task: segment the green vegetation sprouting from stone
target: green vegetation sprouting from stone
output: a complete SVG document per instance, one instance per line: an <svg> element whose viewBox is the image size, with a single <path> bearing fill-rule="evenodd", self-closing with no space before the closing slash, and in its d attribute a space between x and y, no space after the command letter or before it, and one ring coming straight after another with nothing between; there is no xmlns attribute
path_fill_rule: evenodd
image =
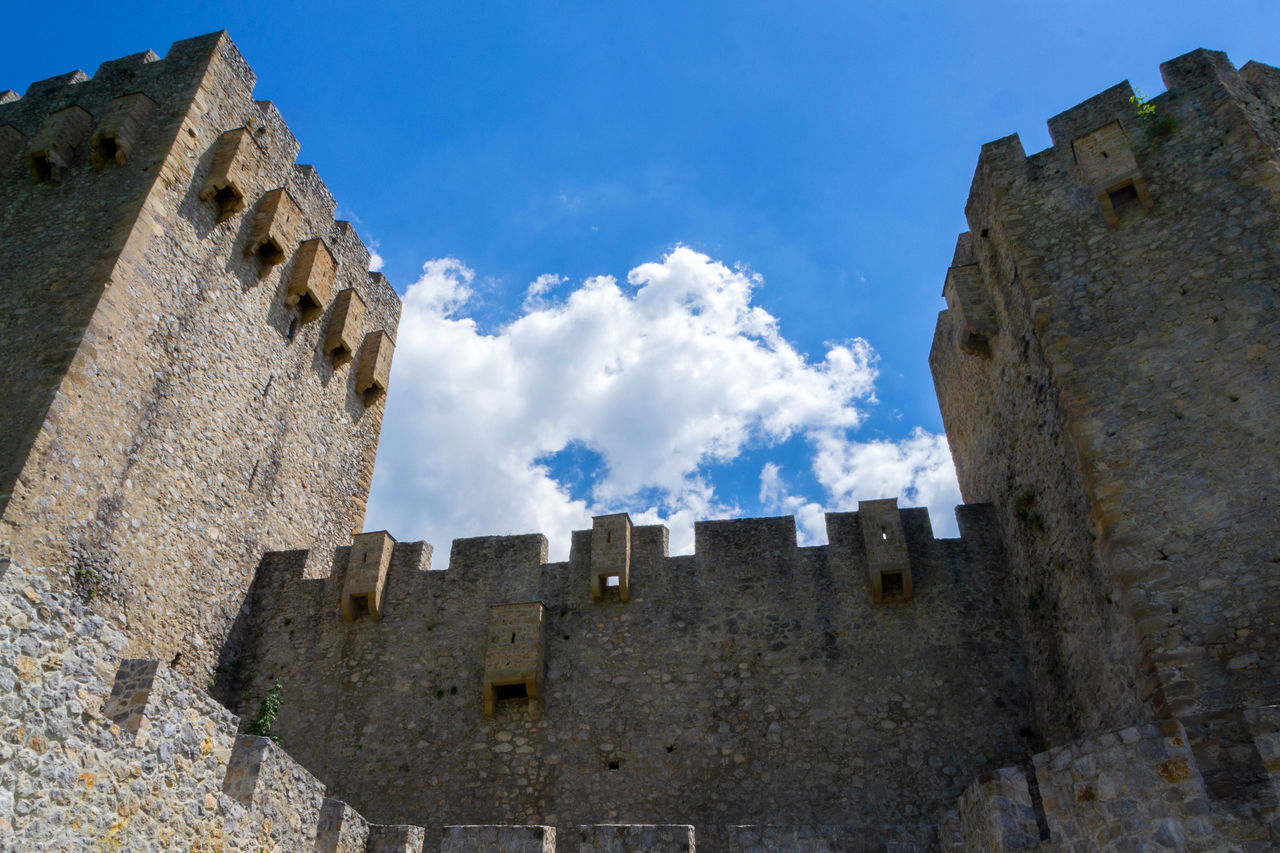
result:
<svg viewBox="0 0 1280 853"><path fill-rule="evenodd" d="M1152 103L1141 89L1135 88L1134 95L1130 97L1130 102L1138 107L1138 117L1148 137L1154 139L1165 136L1175 131L1177 126L1173 118L1163 113Z"/></svg>
<svg viewBox="0 0 1280 853"><path fill-rule="evenodd" d="M274 683L272 688L263 699L256 715L248 724L245 733L258 736L267 737L278 744L279 740L278 736L270 734L272 727L282 706L280 695L282 689L282 685L277 679Z"/></svg>

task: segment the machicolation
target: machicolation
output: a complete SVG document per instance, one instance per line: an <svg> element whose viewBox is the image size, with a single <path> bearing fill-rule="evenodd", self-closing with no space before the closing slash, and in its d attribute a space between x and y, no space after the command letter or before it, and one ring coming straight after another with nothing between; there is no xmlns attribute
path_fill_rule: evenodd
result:
<svg viewBox="0 0 1280 853"><path fill-rule="evenodd" d="M670 556L666 529L612 513L573 535L569 559L551 563L541 534L454 540L447 571L431 570L432 546L362 529L401 305L313 168L295 163L298 144L225 33L175 43L163 59L149 51L0 95L0 309L9 320L0 385L0 848L7 850L631 851L1271 850L1280 838L1280 442L1277 394L1280 282L1280 70L1199 49L1162 65L1167 92L1144 102L1124 82L1049 120L1053 145L1028 157L1015 136L982 147L929 359L963 493L958 539L935 539L928 513L887 497L826 515L828 545L799 547L792 517L698 522L694 555ZM244 728L267 695L281 699L253 727Z"/></svg>

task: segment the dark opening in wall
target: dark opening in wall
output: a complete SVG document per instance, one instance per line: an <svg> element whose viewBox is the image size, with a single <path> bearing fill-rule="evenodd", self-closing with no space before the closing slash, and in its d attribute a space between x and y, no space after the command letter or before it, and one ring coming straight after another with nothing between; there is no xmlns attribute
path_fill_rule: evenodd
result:
<svg viewBox="0 0 1280 853"><path fill-rule="evenodd" d="M529 699L525 683L496 685L496 700L501 701L511 699Z"/></svg>
<svg viewBox="0 0 1280 853"><path fill-rule="evenodd" d="M350 347L343 343L338 343L328 349L326 354L331 358L334 367L339 367L351 361L353 357L353 353Z"/></svg>
<svg viewBox="0 0 1280 853"><path fill-rule="evenodd" d="M354 618L357 619L370 614L369 600L368 595L352 595L350 598Z"/></svg>
<svg viewBox="0 0 1280 853"><path fill-rule="evenodd" d="M882 601L894 600L903 601L903 578L901 572L886 572L881 574L882 594Z"/></svg>
<svg viewBox="0 0 1280 853"><path fill-rule="evenodd" d="M615 771L620 769L620 762L616 761L609 761L608 764L608 770Z"/></svg>
<svg viewBox="0 0 1280 853"><path fill-rule="evenodd" d="M309 293L304 293L298 300L297 306L299 311L299 318L301 322L305 323L315 319L323 312L323 306L316 301Z"/></svg>
<svg viewBox="0 0 1280 853"><path fill-rule="evenodd" d="M212 197L218 211L217 219L220 223L242 208L243 202L241 195L231 186L226 186L217 190Z"/></svg>
<svg viewBox="0 0 1280 853"><path fill-rule="evenodd" d="M1122 216L1127 209L1134 208L1141 206L1141 202L1135 185L1131 181L1118 188L1111 190L1108 194L1112 207L1117 217Z"/></svg>
<svg viewBox="0 0 1280 853"><path fill-rule="evenodd" d="M287 340L293 341L296 336L300 323L299 317L291 317L289 323L286 335Z"/></svg>
<svg viewBox="0 0 1280 853"><path fill-rule="evenodd" d="M384 394L384 389L376 385L366 389L363 393L363 405L367 408L375 404ZM335 359L335 364L337 363Z"/></svg>
<svg viewBox="0 0 1280 853"><path fill-rule="evenodd" d="M95 169L100 169L107 165L118 165L118 146L115 138L110 136L95 138L92 144L92 161Z"/></svg>
<svg viewBox="0 0 1280 853"><path fill-rule="evenodd" d="M48 157L44 155L34 155L29 160L30 169L37 183L43 183L49 182L52 178L53 174L53 166Z"/></svg>
<svg viewBox="0 0 1280 853"><path fill-rule="evenodd" d="M283 249L273 239L269 239L260 246L255 254L264 267L274 266L282 262L285 256Z"/></svg>
<svg viewBox="0 0 1280 853"><path fill-rule="evenodd" d="M985 359L991 358L992 352L988 335L972 332L964 336L961 346L962 351Z"/></svg>

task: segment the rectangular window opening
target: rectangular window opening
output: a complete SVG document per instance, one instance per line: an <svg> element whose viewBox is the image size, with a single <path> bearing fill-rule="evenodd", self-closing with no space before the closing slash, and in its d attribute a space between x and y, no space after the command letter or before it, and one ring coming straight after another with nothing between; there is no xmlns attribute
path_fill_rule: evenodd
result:
<svg viewBox="0 0 1280 853"><path fill-rule="evenodd" d="M232 215L242 207L242 197L232 186L226 186L217 190L213 197L218 209L218 221L224 220Z"/></svg>
<svg viewBox="0 0 1280 853"><path fill-rule="evenodd" d="M620 577L616 575L610 575L605 580L605 586L611 588L618 588L620 585Z"/></svg>
<svg viewBox="0 0 1280 853"><path fill-rule="evenodd" d="M331 358L335 367L345 364L351 361L353 356L352 350L344 344L337 344L328 351L328 354Z"/></svg>
<svg viewBox="0 0 1280 853"><path fill-rule="evenodd" d="M310 293L305 293L299 297L297 305L299 312L299 318L301 322L306 323L316 319L322 313L323 307L314 299Z"/></svg>
<svg viewBox="0 0 1280 853"><path fill-rule="evenodd" d="M904 600L903 595L903 578L901 572L894 572L890 573L882 573L881 580L882 600L896 600L900 601Z"/></svg>
<svg viewBox="0 0 1280 853"><path fill-rule="evenodd" d="M269 239L258 249L256 254L260 261L265 266L273 266L281 263L284 259L284 250L273 240Z"/></svg>
<svg viewBox="0 0 1280 853"><path fill-rule="evenodd" d="M355 620L370 614L369 600L368 595L352 595L350 599L352 612Z"/></svg>
<svg viewBox="0 0 1280 853"><path fill-rule="evenodd" d="M1117 216L1121 215L1123 211L1131 207L1135 207L1141 204L1134 182L1130 181L1115 189L1109 191L1108 196L1113 209Z"/></svg>
<svg viewBox="0 0 1280 853"><path fill-rule="evenodd" d="M42 183L48 182L52 179L53 169L52 164L47 156L43 155L35 155L30 160L31 168L34 176L37 182Z"/></svg>
<svg viewBox="0 0 1280 853"><path fill-rule="evenodd" d="M98 137L94 144L93 164L98 170L107 165L118 165L118 148L115 137L110 136Z"/></svg>

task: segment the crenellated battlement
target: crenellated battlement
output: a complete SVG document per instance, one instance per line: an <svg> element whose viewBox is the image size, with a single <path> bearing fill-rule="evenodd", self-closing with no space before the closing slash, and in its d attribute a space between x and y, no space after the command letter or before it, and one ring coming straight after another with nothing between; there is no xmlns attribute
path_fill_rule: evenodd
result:
<svg viewBox="0 0 1280 853"><path fill-rule="evenodd" d="M335 221L336 202L314 167L296 163L299 143L273 103L254 98L255 77L224 32L175 43L162 60L150 51L103 64L92 79L78 72L31 84L23 97L0 103L0 264L8 278L0 309L25 320L5 341L0 384L11 395L0 413L0 508L11 553L36 565L72 565L60 581L106 610L162 599L169 607L138 606L131 635L138 657L179 658L188 674L206 678L262 550L343 545L363 518L400 311L399 298L383 276L369 272L369 251L348 222ZM85 457L98 465L87 484L74 472ZM140 536L130 518L160 518Z"/></svg>
<svg viewBox="0 0 1280 853"><path fill-rule="evenodd" d="M1272 610L1280 597L1271 558L1250 543L1275 540L1274 513L1264 518L1248 508L1274 504L1280 454L1273 432L1276 315L1258 308L1274 301L1280 256L1280 70L1254 62L1237 70L1222 52L1196 50L1160 65L1167 91L1142 101L1124 81L1049 119L1052 147L1027 157L1015 135L983 147L966 208L969 231L961 237L943 289L948 308L939 315L930 361L962 491L967 501L990 501L1010 560L1010 584L1034 606L1019 612L1037 685L1037 720L1060 742L1152 719L1182 719L1206 770L1214 802L1250 801L1260 777L1224 756L1251 754L1239 710L1268 702L1280 677L1270 653L1280 638ZM1245 599L1266 604L1239 609Z"/></svg>
<svg viewBox="0 0 1280 853"><path fill-rule="evenodd" d="M1021 677L1022 653L1002 626L1006 604L983 507L962 507L961 520L972 539L934 539L927 511L880 501L828 516L829 545L799 547L793 517L698 522L694 555L669 556L665 526L631 525L625 514L599 517L591 530L575 531L568 561L547 562L548 542L541 534L455 539L447 571L429 571L429 545L395 541L376 589L378 609L346 619L351 584L369 590L368 536L386 556L387 534L360 534L354 547L334 549L328 577L308 577L306 552L267 553L219 670L219 694L246 713L276 680L285 685L278 728L283 744L321 779L344 779L344 795L362 814L395 823L425 811L447 822L535 822L538 814L555 813L564 823L587 822L594 798L638 805L609 814L625 823L645 823L667 814L707 829L713 845L730 824L780 823L812 784L854 784L873 771L890 803L876 820L911 823L923 790L937 790L940 803L957 797L976 765L955 766L956 785L925 785L915 777L936 772L893 757L918 737L939 738L963 754L951 716L982 706L983 722L961 728L1012 757L1024 747L1029 699ZM858 719L837 742L820 734L834 702ZM842 838L863 820L833 806L819 817ZM686 794L709 762L726 776L693 801ZM529 784L548 785L543 805L532 811L521 791ZM836 763L810 780L799 769L805 760ZM730 751L707 753L700 742L709 728ZM984 662L959 673L947 663L949 653ZM411 752L416 757L390 780L381 769ZM884 581L879 602L870 591L875 579ZM459 767L447 779L428 768ZM731 772L743 763L754 769L745 777ZM939 704L938 693L966 699Z"/></svg>
<svg viewBox="0 0 1280 853"><path fill-rule="evenodd" d="M793 517L698 521L693 554L671 556L667 529L614 512L571 534L568 560L550 562L543 534L455 539L446 571L432 570L432 546L362 529L401 304L313 166L298 164L299 142L224 32L41 81L0 95L0 312L12 320L0 346L0 741L0 847L364 851L647 851L827 849L1019 850L1114 846L1249 850L1275 846L1280 738L1276 542L1276 285L1280 272L1280 69L1198 49L1160 67L1168 91L1143 101L1123 82L1049 119L1051 147L1028 156L1016 134L982 146L929 360L966 504L956 509L960 539L935 539L928 511L878 499L826 516L827 545L800 546Z"/></svg>

